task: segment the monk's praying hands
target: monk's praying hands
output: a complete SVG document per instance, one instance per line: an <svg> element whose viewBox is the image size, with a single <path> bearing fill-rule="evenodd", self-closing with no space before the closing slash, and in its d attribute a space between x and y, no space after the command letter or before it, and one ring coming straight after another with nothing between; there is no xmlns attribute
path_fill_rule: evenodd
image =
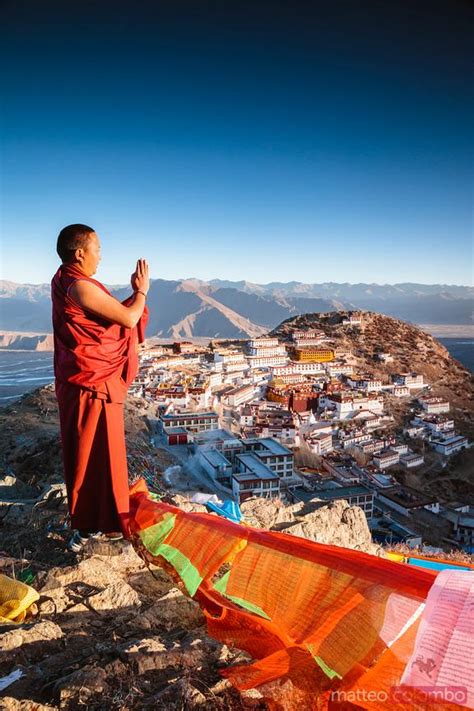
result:
<svg viewBox="0 0 474 711"><path fill-rule="evenodd" d="M138 292L146 295L149 289L149 268L148 263L145 259L141 258L137 262L136 268L131 277L131 285L134 292Z"/></svg>

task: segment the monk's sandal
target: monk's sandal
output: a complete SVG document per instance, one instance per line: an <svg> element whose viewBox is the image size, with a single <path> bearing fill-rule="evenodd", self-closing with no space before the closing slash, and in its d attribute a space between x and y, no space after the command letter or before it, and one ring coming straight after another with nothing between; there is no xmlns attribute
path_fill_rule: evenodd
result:
<svg viewBox="0 0 474 711"><path fill-rule="evenodd" d="M71 551L76 553L81 551L82 548L86 545L89 540L94 539L100 536L100 532L96 533L82 534L76 530L68 543L67 548Z"/></svg>
<svg viewBox="0 0 474 711"><path fill-rule="evenodd" d="M115 542L124 540L124 537L122 533L105 533L107 534L103 534L107 541L110 542Z"/></svg>

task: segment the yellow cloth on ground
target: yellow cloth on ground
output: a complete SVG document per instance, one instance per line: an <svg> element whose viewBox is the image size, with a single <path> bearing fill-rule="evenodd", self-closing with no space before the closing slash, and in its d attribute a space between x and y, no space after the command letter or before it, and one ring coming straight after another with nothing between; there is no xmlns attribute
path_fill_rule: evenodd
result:
<svg viewBox="0 0 474 711"><path fill-rule="evenodd" d="M38 592L28 585L4 575L0 573L0 624L15 622L19 623L23 621L29 608L39 597Z"/></svg>
<svg viewBox="0 0 474 711"><path fill-rule="evenodd" d="M405 562L406 558L407 557L403 554L392 552L387 552L386 555L387 559L388 559L394 562Z"/></svg>

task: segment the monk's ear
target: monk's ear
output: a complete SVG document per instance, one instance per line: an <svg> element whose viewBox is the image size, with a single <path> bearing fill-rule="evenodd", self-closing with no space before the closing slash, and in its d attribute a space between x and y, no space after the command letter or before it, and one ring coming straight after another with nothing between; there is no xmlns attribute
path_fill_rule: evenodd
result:
<svg viewBox="0 0 474 711"><path fill-rule="evenodd" d="M74 253L75 261L80 262L82 262L84 258L84 250L81 246L81 248L77 248Z"/></svg>

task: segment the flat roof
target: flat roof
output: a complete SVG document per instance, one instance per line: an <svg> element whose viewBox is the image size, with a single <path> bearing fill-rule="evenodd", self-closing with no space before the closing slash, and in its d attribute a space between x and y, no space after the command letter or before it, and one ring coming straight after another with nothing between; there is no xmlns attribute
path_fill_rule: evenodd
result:
<svg viewBox="0 0 474 711"><path fill-rule="evenodd" d="M374 454L374 458L378 458L380 459L385 458L389 458L399 454L399 452L395 450L391 449L389 449L378 453Z"/></svg>
<svg viewBox="0 0 474 711"><path fill-rule="evenodd" d="M406 526L399 523L393 520L389 520L383 517L374 519L370 528L371 532L379 536L384 533L389 534L391 532L403 537L406 535L416 537L420 536L416 532Z"/></svg>
<svg viewBox="0 0 474 711"><path fill-rule="evenodd" d="M424 494L408 487L402 487L390 489L379 493L379 495L402 506L407 509L414 508L434 503L438 500L435 498L428 497Z"/></svg>
<svg viewBox="0 0 474 711"><path fill-rule="evenodd" d="M336 488L332 488L329 490L323 490L315 492L315 497L323 499L343 498L355 496L368 495L374 496L374 492L367 487L361 485L359 486L348 486Z"/></svg>
<svg viewBox="0 0 474 711"><path fill-rule="evenodd" d="M426 396L424 397L419 397L418 400L423 403L432 404L437 404L449 402L446 398L434 396Z"/></svg>
<svg viewBox="0 0 474 711"><path fill-rule="evenodd" d="M240 440L231 432L225 429L219 428L217 429L204 431L194 435L194 442L206 441L229 440L234 440L240 443Z"/></svg>
<svg viewBox="0 0 474 711"><path fill-rule="evenodd" d="M391 476L392 475L390 475L377 472L370 475L376 480L376 481L386 485L386 486L393 485L393 480Z"/></svg>
<svg viewBox="0 0 474 711"><path fill-rule="evenodd" d="M262 444L271 454L279 455L284 454L290 454L292 453L290 449L281 444L276 440L272 438L256 438L246 441L250 443L253 442Z"/></svg>
<svg viewBox="0 0 474 711"><path fill-rule="evenodd" d="M250 472L238 472L232 474L232 478L239 482L244 482L260 480L269 481L280 481L278 476L271 478L267 478L261 477L254 473Z"/></svg>
<svg viewBox="0 0 474 711"><path fill-rule="evenodd" d="M177 419L191 419L207 417L213 417L217 418L219 416L213 411L207 411L203 412L193 412L175 413L171 414L161 415L161 418L163 421Z"/></svg>
<svg viewBox="0 0 474 711"><path fill-rule="evenodd" d="M231 464L225 456L219 451L215 449L211 449L207 450L201 450L200 454L206 458L212 466L216 467L223 466L230 466Z"/></svg>
<svg viewBox="0 0 474 711"><path fill-rule="evenodd" d="M317 489L312 491L308 491L298 487L292 490L292 492L297 499L306 503L317 503L316 499L320 499L324 501L347 498L352 496L363 495L370 495L374 493L371 490L363 486L338 486L336 481L332 487ZM327 485L325 481L322 486L326 487Z"/></svg>
<svg viewBox="0 0 474 711"><path fill-rule="evenodd" d="M332 438L332 433L330 432L322 432L318 434L311 434L310 439L313 440L323 440L329 438L333 439Z"/></svg>
<svg viewBox="0 0 474 711"><path fill-rule="evenodd" d="M233 388L225 393L228 395L232 395L248 390L248 391L253 390L255 390L255 385L253 384L245 384L240 386Z"/></svg>
<svg viewBox="0 0 474 711"><path fill-rule="evenodd" d="M457 436L451 437L447 439L432 439L431 442L435 444L449 445L462 441L467 441L467 437L461 435Z"/></svg>
<svg viewBox="0 0 474 711"><path fill-rule="evenodd" d="M250 469L250 472L239 472L233 475L236 478L243 476L247 478L258 478L268 480L272 480L279 479L279 476L276 474L253 453L238 454L237 457L244 465Z"/></svg>
<svg viewBox="0 0 474 711"><path fill-rule="evenodd" d="M183 427L164 427L164 431L166 435L189 435L188 430L187 430Z"/></svg>
<svg viewBox="0 0 474 711"><path fill-rule="evenodd" d="M326 422L318 421L311 425L311 433L314 431L328 429L332 431L334 429L338 429L336 428L335 428L332 422ZM297 413L301 415L303 413ZM311 411L306 411L309 412Z"/></svg>
<svg viewBox="0 0 474 711"><path fill-rule="evenodd" d="M424 422L433 422L438 423L449 422L453 421L453 415L447 416L445 413L441 414L433 414L417 413L416 418Z"/></svg>

